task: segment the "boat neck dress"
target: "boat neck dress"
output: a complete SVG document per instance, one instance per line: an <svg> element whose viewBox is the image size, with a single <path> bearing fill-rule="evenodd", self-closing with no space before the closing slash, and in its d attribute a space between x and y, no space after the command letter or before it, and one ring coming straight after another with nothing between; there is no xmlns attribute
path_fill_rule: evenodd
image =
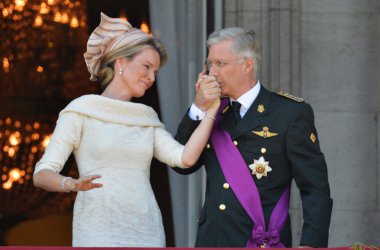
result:
<svg viewBox="0 0 380 250"><path fill-rule="evenodd" d="M161 214L150 183L150 165L153 157L171 166L183 166L181 159L184 146L175 141L170 133L165 130L156 113L151 107L142 104L112 99L98 95L86 95L76 99L60 112L54 132L43 156L36 166L35 173L43 169L49 169L57 173L61 171L70 154L74 153L80 176L95 174L101 174L101 178L94 181L104 184L101 188L78 192L75 200L73 218L73 246L114 247L165 247L165 236Z"/></svg>

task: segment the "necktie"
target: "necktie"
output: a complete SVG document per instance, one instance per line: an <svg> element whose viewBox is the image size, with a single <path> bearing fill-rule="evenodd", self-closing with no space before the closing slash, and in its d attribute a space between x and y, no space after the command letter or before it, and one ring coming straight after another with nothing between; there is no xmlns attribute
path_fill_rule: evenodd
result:
<svg viewBox="0 0 380 250"><path fill-rule="evenodd" d="M237 123L241 120L240 111L241 104L239 102L233 101L232 103L234 114L236 124Z"/></svg>

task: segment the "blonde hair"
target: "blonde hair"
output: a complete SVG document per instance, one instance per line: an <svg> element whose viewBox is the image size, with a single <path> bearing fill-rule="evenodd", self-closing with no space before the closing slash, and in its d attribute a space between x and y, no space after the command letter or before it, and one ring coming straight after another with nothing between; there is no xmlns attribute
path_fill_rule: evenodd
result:
<svg viewBox="0 0 380 250"><path fill-rule="evenodd" d="M162 42L154 37L150 39L144 40L133 43L127 45L110 52L104 58L98 73L99 80L102 90L104 90L112 80L114 76L114 65L117 58L124 57L130 60L132 59L144 49L147 48L151 48L155 49L158 53L160 58L160 67L166 63L167 59L167 53L165 48Z"/></svg>

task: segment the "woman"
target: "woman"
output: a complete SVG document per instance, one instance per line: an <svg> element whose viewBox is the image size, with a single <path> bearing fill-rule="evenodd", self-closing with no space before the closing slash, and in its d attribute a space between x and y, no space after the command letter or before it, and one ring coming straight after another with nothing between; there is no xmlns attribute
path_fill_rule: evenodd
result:
<svg viewBox="0 0 380 250"><path fill-rule="evenodd" d="M49 191L62 192L78 192L74 207L73 230L73 246L108 246L161 247L165 246L165 238L161 215L151 187L149 178L151 161L153 157L171 166L191 167L197 160L208 139L218 107L220 91L215 92L215 102L206 112L206 116L187 144L184 146L175 141L165 129L152 108L145 105L130 102L133 97L141 97L152 85L159 67L163 65L167 58L165 50L160 42L138 29L133 29L128 22L117 18L110 18L102 13L100 25L94 30L89 39L85 59L92 80L99 80L104 90L101 95L85 95L74 100L60 113L58 121L50 142L41 160L37 163L33 179L36 186ZM60 173L68 157L73 151L81 178L63 177ZM101 177L101 183L93 182Z"/></svg>

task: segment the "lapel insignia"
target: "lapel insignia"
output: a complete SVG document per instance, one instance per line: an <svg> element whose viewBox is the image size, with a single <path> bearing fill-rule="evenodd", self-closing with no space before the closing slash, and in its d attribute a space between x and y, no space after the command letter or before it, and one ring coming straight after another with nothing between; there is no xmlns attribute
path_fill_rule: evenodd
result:
<svg viewBox="0 0 380 250"><path fill-rule="evenodd" d="M278 133L270 132L268 127L264 126L262 131L253 131L251 132L259 136L264 138L268 138L273 137L278 135Z"/></svg>
<svg viewBox="0 0 380 250"><path fill-rule="evenodd" d="M227 105L223 110L222 112L223 114L228 111L229 107L229 105Z"/></svg>
<svg viewBox="0 0 380 250"><path fill-rule="evenodd" d="M316 139L316 137L313 132L312 134L311 132L310 139L312 142L313 143L315 143Z"/></svg>
<svg viewBox="0 0 380 250"><path fill-rule="evenodd" d="M255 175L257 179L261 179L263 176L267 176L268 172L271 172L272 170L273 169L269 166L269 162L266 162L263 156L260 156L259 160L254 159L254 160L253 164L250 164L249 167L252 171L252 175Z"/></svg>
<svg viewBox="0 0 380 250"><path fill-rule="evenodd" d="M257 108L257 110L259 113L263 113L265 110L264 105L263 104L259 104Z"/></svg>

